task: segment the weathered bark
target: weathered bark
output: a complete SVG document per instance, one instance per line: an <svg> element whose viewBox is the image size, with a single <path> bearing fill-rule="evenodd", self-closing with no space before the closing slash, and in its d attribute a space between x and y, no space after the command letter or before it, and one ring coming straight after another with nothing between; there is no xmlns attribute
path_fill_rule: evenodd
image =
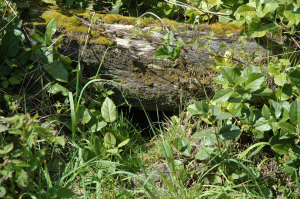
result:
<svg viewBox="0 0 300 199"><path fill-rule="evenodd" d="M114 42L114 47L109 50L105 57L100 73L104 77L109 77L117 80L119 84L113 83L109 83L115 94L112 96L116 104L122 104L124 101L123 95L133 107L139 107L143 106L147 110L155 110L172 111L179 106L181 97L185 101L195 98L199 99L203 98L212 93L212 82L213 72L209 66L215 62L209 56L208 51L204 49L200 53L190 50L182 51L182 56L186 62L185 68L180 65L176 66L166 59L154 58L154 52L159 46L154 42L160 42L166 33L166 30L160 31L153 31L151 35L131 37L134 26L130 25L110 24L103 24L104 31L104 35ZM235 54L242 50L238 48L244 45L236 40L239 38L237 34L232 38L228 38L223 34L216 35L214 40L209 38L210 30L208 26L200 26L183 25L174 32L177 39L182 39L186 41L192 40L200 35L204 38L187 48L197 49L199 44L207 45L206 41L211 40L209 44L211 52L219 51L222 56L226 49L218 49L223 44L227 45L229 49L235 49ZM85 76L91 76L95 75L105 51L107 47L100 44L95 43L87 45L81 58L83 64L85 68ZM78 43L78 39L86 38L84 34L75 36L67 33L63 29L59 29L66 34L60 47L60 52L67 56L70 56L73 60L77 60L78 52L79 48L83 49L83 44ZM250 55L257 50L257 43L253 40L249 40L245 50ZM144 32L148 32L149 26L141 29ZM184 29L189 32L183 32Z"/></svg>

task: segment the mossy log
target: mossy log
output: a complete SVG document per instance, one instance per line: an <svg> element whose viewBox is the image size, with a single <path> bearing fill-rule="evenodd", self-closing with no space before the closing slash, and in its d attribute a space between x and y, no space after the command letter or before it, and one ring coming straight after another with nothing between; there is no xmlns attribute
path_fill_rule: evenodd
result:
<svg viewBox="0 0 300 199"><path fill-rule="evenodd" d="M108 78L116 80L117 83L111 83L110 86L114 92L112 97L117 104L124 104L124 97L131 106L141 108L142 104L146 110L173 111L177 109L181 101L185 102L192 99L201 99L211 95L213 91L212 86L214 73L210 66L215 63L206 49L198 49L199 52L193 51L201 44L210 48L211 52L219 52L222 57L227 49L234 49L234 54L239 55L237 59L243 59L238 53L245 49L248 55L252 55L258 48L255 40L249 40L245 48L241 48L244 44L238 41L239 37L237 33L233 33L233 37L227 37L222 31L228 33L229 29L226 25L220 24L213 38L210 37L212 27L204 25L195 26L184 24L177 24L176 22L164 21L168 25L172 25L177 40L181 39L185 41L192 41L196 38L201 38L196 42L184 47L192 50L183 50L177 65L166 59L155 58L154 53L159 46L158 44L167 32L166 28L162 26L161 22L148 19L141 21L134 18L128 18L117 15L96 15L101 25L91 29L89 39L85 49L84 47L88 26L76 17L57 9L46 9L44 8L31 18L26 17L27 25L27 31L33 32L35 28L40 28L54 17L58 22L59 28L58 33L62 33L65 35L60 46L60 52L77 62L79 49L84 52L81 57L82 64L85 69L84 75L90 77L95 75L105 51L110 46L115 46L108 50L100 70L101 78ZM141 33L132 38L132 31L136 23L143 24L140 28ZM82 11L73 11L76 15L88 21L89 15ZM159 31L152 31L150 35L148 33L151 27L158 27L159 25L163 29ZM25 12L32 13L35 8L31 8ZM228 48L219 48L225 44ZM238 65L242 63L233 61Z"/></svg>

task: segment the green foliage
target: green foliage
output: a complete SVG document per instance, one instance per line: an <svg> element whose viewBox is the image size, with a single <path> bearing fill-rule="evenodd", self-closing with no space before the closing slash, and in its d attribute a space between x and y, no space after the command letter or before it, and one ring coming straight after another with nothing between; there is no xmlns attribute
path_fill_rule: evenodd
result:
<svg viewBox="0 0 300 199"><path fill-rule="evenodd" d="M0 130L1 135L0 156L0 175L2 180L0 184L1 190L1 197L6 198L16 198L23 195L35 196L38 191L40 193L47 190L47 181L44 176L49 175L47 169L47 162L50 158L48 150L50 146L60 146L64 147L66 143L64 137L57 135L55 131L48 126L40 126L37 119L38 115L31 117L29 115L17 114L12 117L1 119ZM69 191L62 187L56 187L58 192L63 189ZM56 193L59 198L61 194ZM71 195L74 196L73 192Z"/></svg>

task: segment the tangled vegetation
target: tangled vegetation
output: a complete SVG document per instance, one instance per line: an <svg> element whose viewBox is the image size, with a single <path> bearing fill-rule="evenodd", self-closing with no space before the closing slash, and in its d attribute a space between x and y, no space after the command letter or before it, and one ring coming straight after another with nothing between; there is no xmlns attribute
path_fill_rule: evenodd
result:
<svg viewBox="0 0 300 199"><path fill-rule="evenodd" d="M112 0L105 1L85 0L62 0L10 1L0 1L0 13L2 17L0 24L0 141L0 198L184 198L298 198L300 193L300 135L299 131L300 117L300 90L299 39L300 1L238 0L195 1L191 0L174 1ZM258 53L253 55L239 54L225 45L220 46L226 50L225 54L210 51L209 42L198 47L207 51L216 62L210 68L218 74L214 79L216 89L213 97L192 102L177 116L173 116L156 128L149 121L154 137L148 142L141 135L140 130L119 110L109 96L114 93L103 85L110 81L99 78L99 69L96 75L88 79L83 78L79 55L77 65L72 64L71 59L59 53L58 49L63 36L57 34L57 29L66 24L78 23L76 17L63 17L62 22L54 18L46 20L45 31L28 35L23 30L22 11L32 5L46 6L56 5L61 9L72 9L103 12L103 17L112 20L121 20L121 15L126 15L136 27L134 33L138 33L140 27L135 17L147 12L155 14L160 18L166 18L192 24L208 23L219 33L228 33L228 37L232 36L232 31L240 31L242 42L247 37L252 37L269 49L270 56L263 59ZM176 39L170 30L162 40L163 45L155 52L154 56L179 62L186 41ZM168 172L149 170L161 163ZM78 31L89 31L73 28L74 34ZM92 37L98 38L95 32L90 32ZM275 42L273 38L280 38L281 43ZM214 39L214 33L210 33L210 38ZM195 38L194 44L202 38ZM205 85L205 81L198 84ZM154 84L148 81L149 86Z"/></svg>

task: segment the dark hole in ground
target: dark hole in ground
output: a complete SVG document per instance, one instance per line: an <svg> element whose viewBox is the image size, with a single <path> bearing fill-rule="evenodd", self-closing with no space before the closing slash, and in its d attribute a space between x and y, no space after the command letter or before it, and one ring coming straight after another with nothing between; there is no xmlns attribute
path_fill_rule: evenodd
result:
<svg viewBox="0 0 300 199"><path fill-rule="evenodd" d="M132 122L133 125L137 127L137 128L145 139L151 139L154 135L154 134L153 130L158 129L160 124L161 128L163 123L167 118L173 117L171 116L176 115L176 112L156 111L146 111L146 113L142 110L138 109L139 108L120 107L118 111L122 111L127 119ZM148 117L148 119L146 115L146 114L147 113Z"/></svg>

